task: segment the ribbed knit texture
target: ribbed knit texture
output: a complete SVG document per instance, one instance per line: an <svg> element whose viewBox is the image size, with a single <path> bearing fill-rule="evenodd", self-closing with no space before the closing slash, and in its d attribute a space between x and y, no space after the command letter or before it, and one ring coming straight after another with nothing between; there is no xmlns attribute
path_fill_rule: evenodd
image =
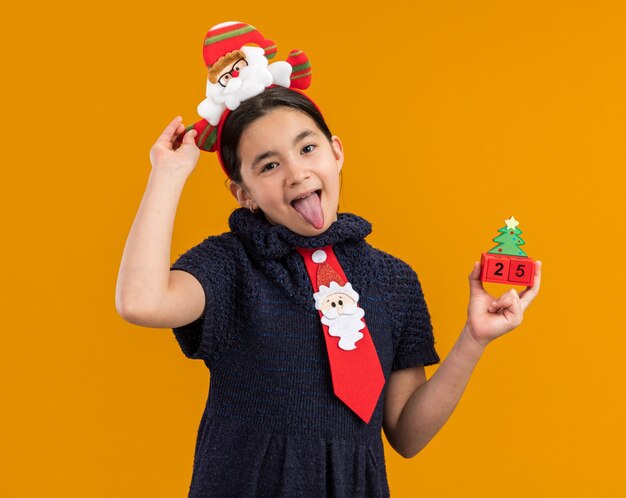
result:
<svg viewBox="0 0 626 498"><path fill-rule="evenodd" d="M369 245L364 239L371 231L371 223L353 214L341 213L325 233L315 237L303 237L282 226L272 225L262 216L241 208L234 211L229 220L231 232L209 237L179 257L170 269L183 270L197 277L206 294L206 305L202 318L172 330L185 356L203 360L210 370L210 386L207 404L199 426L189 497L389 497L381 432L385 386L369 425L362 421L334 395L324 337L303 260L294 247L314 248L332 244L339 262L356 292L381 362L385 380L393 370L440 362L434 344L430 318L417 275L406 263Z"/></svg>

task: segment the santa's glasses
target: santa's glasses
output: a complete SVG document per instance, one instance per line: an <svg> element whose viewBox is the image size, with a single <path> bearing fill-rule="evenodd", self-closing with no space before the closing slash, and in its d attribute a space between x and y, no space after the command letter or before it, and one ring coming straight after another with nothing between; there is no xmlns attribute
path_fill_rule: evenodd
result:
<svg viewBox="0 0 626 498"><path fill-rule="evenodd" d="M230 70L221 75L218 79L218 83L223 87L226 87L228 82L230 81L232 77L236 77L239 75L239 71L243 68L249 66L246 60L242 58L236 61L232 66Z"/></svg>

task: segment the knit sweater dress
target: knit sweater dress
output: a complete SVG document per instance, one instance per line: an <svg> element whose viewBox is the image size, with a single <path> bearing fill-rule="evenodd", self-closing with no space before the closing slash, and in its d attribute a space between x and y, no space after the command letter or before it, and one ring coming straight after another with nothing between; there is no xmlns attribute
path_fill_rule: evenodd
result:
<svg viewBox="0 0 626 498"><path fill-rule="evenodd" d="M267 221L265 217L239 207L229 218L230 232L209 237L180 256L170 269L187 271L201 283L207 300L202 317L173 331L183 353L190 358L203 360L210 372L209 394L198 430L189 497L326 497L345 498L362 497L381 498L389 495L381 430L386 383L368 425L334 395L328 358L319 313L315 308L312 287L303 260L294 247L316 248L331 244L347 278L360 297L359 304L376 348L386 381L393 370L439 363L427 308L416 273L404 262L371 246L364 239L373 230L368 220L343 212L327 231L315 237L305 237Z"/></svg>

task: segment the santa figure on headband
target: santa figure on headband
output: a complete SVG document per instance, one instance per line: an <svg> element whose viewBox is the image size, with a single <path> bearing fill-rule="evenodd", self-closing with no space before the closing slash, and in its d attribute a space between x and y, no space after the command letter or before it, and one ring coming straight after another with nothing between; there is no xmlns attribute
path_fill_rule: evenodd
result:
<svg viewBox="0 0 626 498"><path fill-rule="evenodd" d="M277 49L275 42L264 38L258 30L250 25L238 22L225 22L212 27L205 36L203 51L204 62L208 70L206 90L206 98L198 105L197 112L204 120L188 127L185 131L193 129L197 130L196 143L202 150L215 151L215 131L226 109L235 110L245 100L261 93L269 86L277 85L289 88L307 89L311 81L311 67L307 56L301 50L293 50L286 60L269 64L269 60L275 56Z"/></svg>

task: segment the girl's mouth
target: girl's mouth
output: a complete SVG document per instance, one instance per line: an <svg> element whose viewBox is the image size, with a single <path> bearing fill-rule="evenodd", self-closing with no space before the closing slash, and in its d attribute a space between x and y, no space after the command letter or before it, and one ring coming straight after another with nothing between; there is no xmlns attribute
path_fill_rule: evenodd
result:
<svg viewBox="0 0 626 498"><path fill-rule="evenodd" d="M321 189L319 189L303 197L295 199L291 202L292 207L310 224L315 228L318 229L322 228L324 224L324 215L321 203Z"/></svg>

